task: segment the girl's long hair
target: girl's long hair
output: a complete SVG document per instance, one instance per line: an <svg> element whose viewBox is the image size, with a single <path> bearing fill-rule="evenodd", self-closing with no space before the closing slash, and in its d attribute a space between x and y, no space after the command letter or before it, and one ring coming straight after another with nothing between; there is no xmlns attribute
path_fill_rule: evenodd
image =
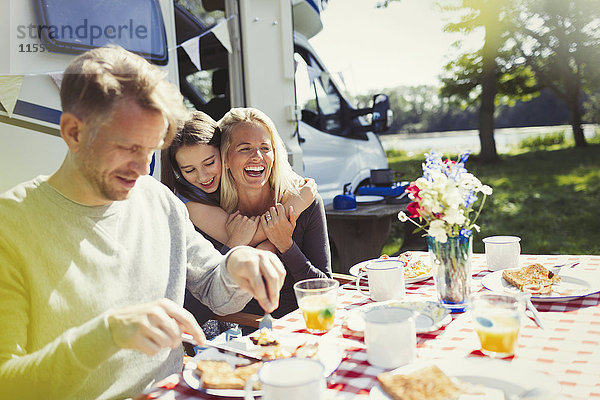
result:
<svg viewBox="0 0 600 400"><path fill-rule="evenodd" d="M215 148L219 149L221 137L221 132L216 122L208 115L201 111L194 111L189 119L180 122L178 126L177 132L169 148L163 151L161 157L163 166L161 176L162 182L175 193L192 201L213 205L219 205L219 190L213 193L207 193L191 184L184 178L176 160L175 156L178 150L183 147L201 144L214 146Z"/></svg>

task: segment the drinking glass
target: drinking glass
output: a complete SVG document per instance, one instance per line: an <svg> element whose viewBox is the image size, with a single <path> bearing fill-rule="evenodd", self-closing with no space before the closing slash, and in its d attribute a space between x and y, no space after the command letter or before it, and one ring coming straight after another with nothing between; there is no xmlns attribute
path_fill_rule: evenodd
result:
<svg viewBox="0 0 600 400"><path fill-rule="evenodd" d="M523 301L520 297L509 294L501 294L487 291L473 294L470 298L470 305L469 309L481 344L481 351L488 356L502 358L514 355L517 344L521 321L521 317L524 311L524 306Z"/></svg>
<svg viewBox="0 0 600 400"><path fill-rule="evenodd" d="M339 282L333 279L321 278L315 278L297 282L294 286L294 290L299 307L302 311L303 317L306 323L307 330L312 333L322 333L328 331L333 327L337 300L337 294Z"/></svg>

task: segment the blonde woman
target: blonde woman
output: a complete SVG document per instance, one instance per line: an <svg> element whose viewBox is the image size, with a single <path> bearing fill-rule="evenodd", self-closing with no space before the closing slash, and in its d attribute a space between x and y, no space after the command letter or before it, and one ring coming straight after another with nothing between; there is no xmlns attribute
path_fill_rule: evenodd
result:
<svg viewBox="0 0 600 400"><path fill-rule="evenodd" d="M283 206L282 201L291 193L297 193L298 189L295 183L295 175L287 160L287 152L274 124L268 116L259 110L252 108L233 108L219 122L221 133L221 156L222 164L220 205L228 213L238 212L242 215L253 217L260 216L260 224L270 242L275 248L286 269L287 274L280 296L280 307L271 314L277 318L297 308L297 303L293 290L293 284L299 280L321 277L331 277L331 263L324 207L321 197L317 194L311 205L305 210L300 212L291 206ZM243 311L259 314L264 313L256 302L250 302Z"/></svg>

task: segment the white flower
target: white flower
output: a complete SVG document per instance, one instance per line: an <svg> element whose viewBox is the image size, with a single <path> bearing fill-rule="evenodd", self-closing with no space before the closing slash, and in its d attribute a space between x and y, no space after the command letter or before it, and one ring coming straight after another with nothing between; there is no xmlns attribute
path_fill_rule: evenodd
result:
<svg viewBox="0 0 600 400"><path fill-rule="evenodd" d="M487 185L483 185L480 190L483 194L488 196L492 194L493 191L491 187Z"/></svg>
<svg viewBox="0 0 600 400"><path fill-rule="evenodd" d="M449 209L448 209L444 215L443 220L450 225L461 225L465 223L466 219L462 210L453 207Z"/></svg>
<svg viewBox="0 0 600 400"><path fill-rule="evenodd" d="M440 220L435 220L431 222L428 230L428 234L437 240L437 241L441 243L445 243L447 240L447 236L446 231L444 225L445 225L444 221Z"/></svg>
<svg viewBox="0 0 600 400"><path fill-rule="evenodd" d="M485 185L463 166L469 154L462 154L457 162L443 162L441 153L433 152L426 154L426 161L423 165L423 176L416 179L413 183L419 190L418 196L409 194L410 199L417 202L420 216L418 222L408 217L405 212L398 212L398 219L403 222L410 221L425 231L436 240L443 243L447 242L448 236L459 235L462 230L468 231L472 230L479 231L479 227L475 223L485 202L485 197L479 204L479 208L475 209L479 192L485 196L492 195L492 187Z"/></svg>
<svg viewBox="0 0 600 400"><path fill-rule="evenodd" d="M398 213L398 217L399 221L404 222L408 221L408 218L404 211L401 211Z"/></svg>
<svg viewBox="0 0 600 400"><path fill-rule="evenodd" d="M460 205L464 203L464 199L457 187L449 184L442 193L443 200L448 206L452 208L456 208L460 207Z"/></svg>

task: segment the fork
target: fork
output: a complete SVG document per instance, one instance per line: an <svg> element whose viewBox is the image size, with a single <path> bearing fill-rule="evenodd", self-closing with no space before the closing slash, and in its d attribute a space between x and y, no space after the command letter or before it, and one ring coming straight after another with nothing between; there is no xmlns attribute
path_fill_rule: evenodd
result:
<svg viewBox="0 0 600 400"><path fill-rule="evenodd" d="M579 264L579 262L574 262L576 263L567 263L559 265L556 265L551 267L551 271L555 274L558 275L563 268L564 267L568 265L570 269L571 268L572 268Z"/></svg>
<svg viewBox="0 0 600 400"><path fill-rule="evenodd" d="M569 268L573 268L575 266L579 264L579 262L574 262L576 263L566 263L558 265L552 266L552 268L561 268L565 266L570 265Z"/></svg>
<svg viewBox="0 0 600 400"><path fill-rule="evenodd" d="M264 328L272 329L273 318L271 317L270 313L265 313L263 317L260 319L259 324L259 330L263 329Z"/></svg>

